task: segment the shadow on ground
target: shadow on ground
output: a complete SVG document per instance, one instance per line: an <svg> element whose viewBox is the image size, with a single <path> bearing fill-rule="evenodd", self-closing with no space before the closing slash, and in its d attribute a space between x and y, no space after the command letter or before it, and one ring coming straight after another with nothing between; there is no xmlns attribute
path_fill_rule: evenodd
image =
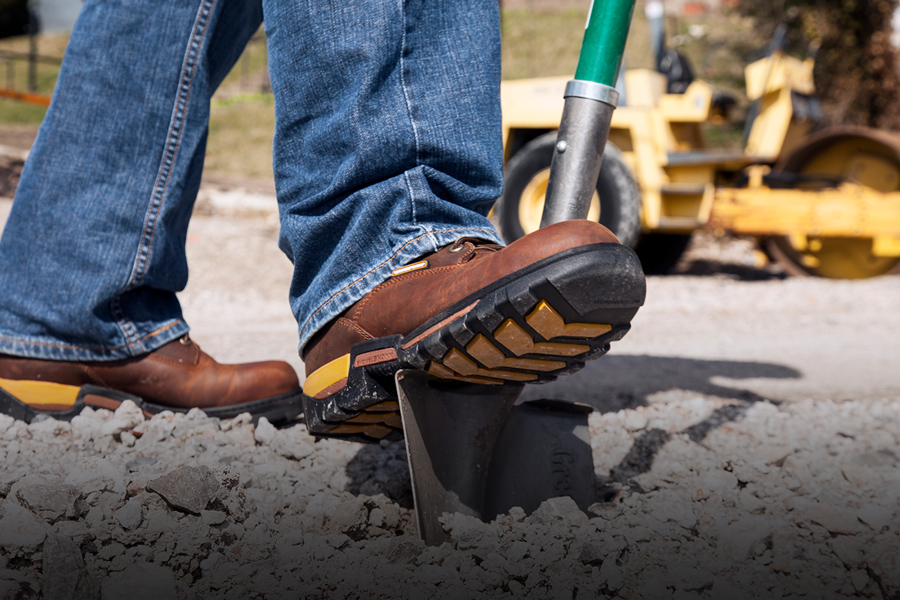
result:
<svg viewBox="0 0 900 600"><path fill-rule="evenodd" d="M797 370L783 365L755 362L703 360L641 355L625 356L607 356L601 361L590 363L579 377L564 379L545 386L528 386L522 398L564 398L568 401L586 404L601 412L613 412L647 405L652 394L670 390L682 390L733 401L717 409L704 420L681 431L645 430L638 435L628 453L618 465L597 480L597 500L612 498L622 486L632 486L630 479L650 470L658 452L673 435L685 434L693 441L699 443L713 430L727 423L739 420L754 403L770 401L749 390L722 386L711 381L717 377L736 380L749 379L795 379L802 375ZM412 507L412 496L404 442L363 446L347 466L346 473L349 479L347 490L355 494L376 495L380 493L406 507Z"/></svg>
<svg viewBox="0 0 900 600"><path fill-rule="evenodd" d="M723 263L704 259L688 260L681 264L672 274L677 275L702 276L712 276L725 277L740 281L759 281L784 280L789 276L776 264L760 267L731 263Z"/></svg>
<svg viewBox="0 0 900 600"><path fill-rule="evenodd" d="M656 393L671 390L680 390L740 401L764 400L751 390L725 386L712 382L716 377L737 380L760 379L799 379L803 374L793 368L775 363L693 359L646 355L613 355L587 364L584 370L577 376L561 379L547 385L527 387L522 398L559 398L592 406L595 410L606 413L647 405L649 397Z"/></svg>
<svg viewBox="0 0 900 600"><path fill-rule="evenodd" d="M714 430L723 425L740 420L757 400L740 400L734 403L726 405L714 410L710 416L698 423L679 431L669 431L657 428L644 430L636 437L630 450L620 463L611 469L608 475L598 475L596 482L598 500L611 501L622 487L629 487L636 492L646 492L631 479L647 472L652 468L654 459L660 450L674 435L686 435L693 442L702 444L703 440Z"/></svg>

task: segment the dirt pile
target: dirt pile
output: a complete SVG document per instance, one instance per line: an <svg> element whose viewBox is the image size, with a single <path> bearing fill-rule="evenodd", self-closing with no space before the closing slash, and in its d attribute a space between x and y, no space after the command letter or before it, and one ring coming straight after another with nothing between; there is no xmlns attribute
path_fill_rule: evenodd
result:
<svg viewBox="0 0 900 600"><path fill-rule="evenodd" d="M380 447L311 439L302 425L279 430L263 420L256 427L246 417L222 422L195 411L187 415L160 414L148 420L129 402L114 413L88 410L70 423L47 420L29 425L0 416L0 598L237 598L318 597L363 598L680 598L895 597L900 591L898 428L900 405L896 401L842 402L742 402L672 391L650 406L590 416L599 500L586 515L567 498L550 500L529 517L517 509L488 525L461 515L447 515L443 523L453 542L430 548L418 541L402 442Z"/></svg>

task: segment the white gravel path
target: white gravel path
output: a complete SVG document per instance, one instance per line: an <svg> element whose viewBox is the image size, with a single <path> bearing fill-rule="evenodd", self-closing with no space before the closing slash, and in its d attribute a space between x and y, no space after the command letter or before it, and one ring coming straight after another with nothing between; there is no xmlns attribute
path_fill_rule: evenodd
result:
<svg viewBox="0 0 900 600"><path fill-rule="evenodd" d="M555 397L588 402L599 500L586 515L566 499L551 500L530 517L514 511L489 525L456 515L445 520L453 542L432 549L417 541L403 444L368 446L331 441L313 442L301 424L284 430L239 419L223 422L203 416L162 414L147 421L129 404L115 412L86 412L70 424L49 420L27 426L0 416L0 599L27 598L566 598L900 598L900 342L898 336L900 277L854 282L783 278L776 268L756 269L747 243L700 239L677 276L649 278L647 301L628 336L609 355L568 379L528 389L526 397ZM195 217L187 240L192 282L181 298L196 341L222 361L285 357L297 367L295 325L285 302L291 266L276 248L277 222L270 212L211 206L206 198L205 212ZM9 203L0 201L0 222Z"/></svg>

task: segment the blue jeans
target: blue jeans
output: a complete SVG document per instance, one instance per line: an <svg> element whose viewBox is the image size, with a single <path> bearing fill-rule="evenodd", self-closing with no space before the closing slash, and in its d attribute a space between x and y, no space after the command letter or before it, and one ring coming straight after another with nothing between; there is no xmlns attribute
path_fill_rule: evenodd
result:
<svg viewBox="0 0 900 600"><path fill-rule="evenodd" d="M499 97L499 18L495 0L87 0L71 37L52 103L24 169L9 220L0 242L0 353L57 360L114 360L147 353L188 332L175 294L186 285L185 234L201 178L211 97L265 16L276 113L274 167L281 225L279 246L295 264L289 300L298 322L300 347L319 329L389 277L392 270L464 236L499 240L485 215L501 190L502 168Z"/></svg>

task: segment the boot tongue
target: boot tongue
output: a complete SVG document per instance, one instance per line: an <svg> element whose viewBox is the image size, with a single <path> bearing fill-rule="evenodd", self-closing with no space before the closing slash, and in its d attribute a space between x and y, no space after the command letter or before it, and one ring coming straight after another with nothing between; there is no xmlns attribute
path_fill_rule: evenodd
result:
<svg viewBox="0 0 900 600"><path fill-rule="evenodd" d="M495 252L503 247L500 245L475 238L462 238L455 243L445 247L433 254L423 257L423 260L428 260L428 268L434 268L461 264L485 254Z"/></svg>
<svg viewBox="0 0 900 600"><path fill-rule="evenodd" d="M153 354L172 360L182 364L197 364L201 353L199 347L192 341L187 334L184 337L169 343L156 350Z"/></svg>

